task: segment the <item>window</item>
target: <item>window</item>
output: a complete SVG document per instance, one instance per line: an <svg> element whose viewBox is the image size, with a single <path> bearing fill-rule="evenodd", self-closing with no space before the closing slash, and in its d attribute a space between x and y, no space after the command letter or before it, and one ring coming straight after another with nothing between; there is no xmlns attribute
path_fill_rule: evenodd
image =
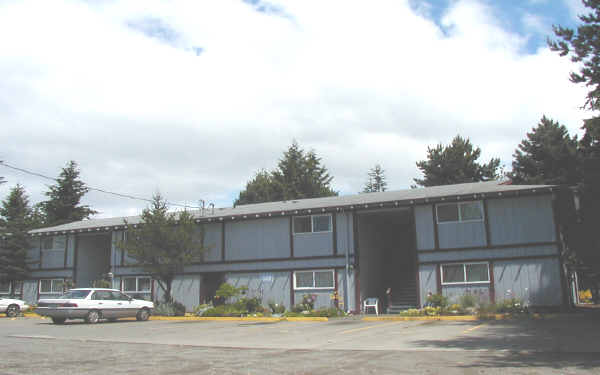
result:
<svg viewBox="0 0 600 375"><path fill-rule="evenodd" d="M11 283L8 281L4 282L0 282L0 294L10 294L11 288Z"/></svg>
<svg viewBox="0 0 600 375"><path fill-rule="evenodd" d="M331 231L332 221L331 215L313 215L309 216L300 216L294 217L294 234L303 233L326 232Z"/></svg>
<svg viewBox="0 0 600 375"><path fill-rule="evenodd" d="M64 279L41 279L39 286L39 294L62 294L64 286Z"/></svg>
<svg viewBox="0 0 600 375"><path fill-rule="evenodd" d="M294 272L294 289L331 289L335 288L334 277L334 270L318 270L316 271L298 271Z"/></svg>
<svg viewBox="0 0 600 375"><path fill-rule="evenodd" d="M467 202L443 204L436 205L437 219L437 223L465 222L474 221L483 221L483 213L481 201L474 201L472 202Z"/></svg>
<svg viewBox="0 0 600 375"><path fill-rule="evenodd" d="M127 277L123 279L123 291L127 293L128 292L132 293L141 292L151 292L151 281L150 277Z"/></svg>
<svg viewBox="0 0 600 375"><path fill-rule="evenodd" d="M49 250L53 249L54 245L53 237L44 237L42 243L42 249L45 250Z"/></svg>
<svg viewBox="0 0 600 375"><path fill-rule="evenodd" d="M478 283L489 283L489 263L466 263L464 264L449 264L441 265L442 285L453 284Z"/></svg>

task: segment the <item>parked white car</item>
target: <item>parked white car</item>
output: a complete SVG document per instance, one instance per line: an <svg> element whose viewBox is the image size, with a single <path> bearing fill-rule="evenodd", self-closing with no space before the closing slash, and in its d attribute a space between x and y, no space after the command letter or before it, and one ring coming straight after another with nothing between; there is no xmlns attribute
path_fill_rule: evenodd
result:
<svg viewBox="0 0 600 375"><path fill-rule="evenodd" d="M153 302L135 299L115 289L93 288L79 288L72 289L60 297L49 299L40 299L35 312L40 315L50 317L55 324L62 324L68 319L83 319L88 323L96 323L101 319L106 319L112 321L126 317L135 317L139 321L146 321L152 313L154 306Z"/></svg>
<svg viewBox="0 0 600 375"><path fill-rule="evenodd" d="M0 313L5 312L7 317L16 317L19 313L21 311L25 310L30 307L22 300L3 297L0 297Z"/></svg>

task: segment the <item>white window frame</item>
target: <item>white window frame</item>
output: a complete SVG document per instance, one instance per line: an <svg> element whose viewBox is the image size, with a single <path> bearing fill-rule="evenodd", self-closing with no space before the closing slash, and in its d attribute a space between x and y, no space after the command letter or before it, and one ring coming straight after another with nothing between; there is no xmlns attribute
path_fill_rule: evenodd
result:
<svg viewBox="0 0 600 375"><path fill-rule="evenodd" d="M331 233L333 229L333 224L332 215L330 214L315 214L313 215L304 215L294 216L292 220L293 222L293 235L298 235L318 233ZM301 232L297 233L296 231L295 224L295 219L298 218L302 218L305 217L309 217L310 219L310 232ZM319 231L315 232L314 227L314 218L317 217L322 217L326 215L329 219L329 226L328 224L329 229L326 231Z"/></svg>
<svg viewBox="0 0 600 375"><path fill-rule="evenodd" d="M294 290L330 290L335 289L335 283L336 285L335 277L335 273L334 269L318 269L314 270L299 270L293 272L293 282ZM315 272L332 272L332 277L333 285L330 287L315 287ZM296 280L297 280L296 276L297 272L304 273L312 272L313 287L298 287Z"/></svg>
<svg viewBox="0 0 600 375"><path fill-rule="evenodd" d="M151 294L152 292L152 278L148 276L123 276L122 279L123 280L122 285L121 291L124 293L139 294L146 293ZM143 291L139 290L139 280L142 279L148 279L150 282L150 288L149 290L145 290ZM125 286L126 284L125 279L132 279L135 278L136 282L136 290L125 290Z"/></svg>
<svg viewBox="0 0 600 375"><path fill-rule="evenodd" d="M65 284L65 280L60 278L56 278L54 279L39 279L38 284L38 292L40 295L45 294L43 295L52 294L62 294L64 291ZM42 280L50 280L50 292L43 292L41 288L42 282ZM63 283L63 288L64 289L59 292L54 292L53 289L53 285L55 281L59 281Z"/></svg>
<svg viewBox="0 0 600 375"><path fill-rule="evenodd" d="M448 263L440 264L440 276L442 285L456 285L477 284L491 284L490 277L490 266L489 262L459 262L457 263ZM476 265L479 264L483 264L487 265L487 281L467 281L467 270L466 272L467 265ZM463 280L465 281L459 282L444 282L444 275L443 266L451 266L454 265L463 265Z"/></svg>
<svg viewBox="0 0 600 375"><path fill-rule="evenodd" d="M436 223L439 224L464 223L475 222L484 222L483 202L480 200L472 200L474 201L453 202L436 204ZM480 210L481 214L481 218L479 219L462 220L461 216L461 212L460 205L470 204L472 203L478 203ZM443 206L448 206L451 205L456 205L458 213L458 221L439 221L438 207Z"/></svg>

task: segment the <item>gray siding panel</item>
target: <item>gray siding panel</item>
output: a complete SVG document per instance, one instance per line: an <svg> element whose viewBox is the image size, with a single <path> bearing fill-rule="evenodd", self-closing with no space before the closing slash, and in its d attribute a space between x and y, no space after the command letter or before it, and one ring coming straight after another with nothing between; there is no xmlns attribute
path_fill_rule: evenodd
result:
<svg viewBox="0 0 600 375"><path fill-rule="evenodd" d="M552 205L552 198L549 194L540 196L529 196L516 198L498 199L492 199L487 202L491 245L518 243L543 242L556 241L556 237Z"/></svg>
<svg viewBox="0 0 600 375"><path fill-rule="evenodd" d="M74 253L76 241L76 235L69 235L68 238L67 254L66 265L68 267L73 267L74 265Z"/></svg>
<svg viewBox="0 0 600 375"><path fill-rule="evenodd" d="M23 300L24 300L30 305L35 304L37 303L38 295L37 296L38 288L38 281L36 280L26 280L23 284Z"/></svg>
<svg viewBox="0 0 600 375"><path fill-rule="evenodd" d="M174 300L186 305L186 311L193 311L194 308L199 305L200 293L200 275L185 275L174 278L172 286L172 296ZM159 287L158 290L162 290Z"/></svg>
<svg viewBox="0 0 600 375"><path fill-rule="evenodd" d="M203 256L204 260L208 262L213 261L221 261L222 239L222 224L217 223L215 224L209 224L205 225L204 230L205 228L204 241L205 251Z"/></svg>
<svg viewBox="0 0 600 375"><path fill-rule="evenodd" d="M418 254L419 260L421 262L433 262L431 261L448 262L472 259L490 259L501 258L520 257L537 256L558 255L558 250L557 245L549 245L531 246L494 249L484 249L448 251L429 253L422 253Z"/></svg>
<svg viewBox="0 0 600 375"><path fill-rule="evenodd" d="M483 221L479 222L449 223L438 224L438 231L440 248L457 248L464 247L485 246L486 242L485 235L485 226Z"/></svg>
<svg viewBox="0 0 600 375"><path fill-rule="evenodd" d="M334 291L333 289L329 290L303 290L294 292L294 300L296 304L302 303L304 295L315 295L316 299L314 304L314 308L316 309L333 307L333 303L331 297L331 296Z"/></svg>
<svg viewBox="0 0 600 375"><path fill-rule="evenodd" d="M294 256L297 257L320 256L333 255L333 236L332 232L327 232L323 233L302 233L293 235L294 247Z"/></svg>
<svg viewBox="0 0 600 375"><path fill-rule="evenodd" d="M240 222L227 223L225 239L226 241L226 260L242 260L261 259L289 257L290 252L289 229L289 218L277 218L273 219L259 219Z"/></svg>
<svg viewBox="0 0 600 375"><path fill-rule="evenodd" d="M421 304L423 305L426 301L428 293L437 294L437 279L435 265L419 265L419 287Z"/></svg>
<svg viewBox="0 0 600 375"><path fill-rule="evenodd" d="M415 212L416 242L417 250L426 250L435 248L433 213L432 212L432 205L427 205L423 206L416 206L414 212Z"/></svg>
<svg viewBox="0 0 600 375"><path fill-rule="evenodd" d="M338 243L337 246L337 250L338 254L345 254L347 250L349 254L354 254L353 220L353 214L349 212L346 213L342 213L336 214L336 223L337 239Z"/></svg>
<svg viewBox="0 0 600 375"><path fill-rule="evenodd" d="M31 261L30 268L31 269L38 269L40 266L40 238L33 238L29 240L29 242L30 246L27 252L27 258L30 263Z"/></svg>
<svg viewBox="0 0 600 375"><path fill-rule="evenodd" d="M446 285L442 287L442 294L447 297L450 304L458 304L460 301L460 297L466 294L470 294L476 297L476 300L480 303L489 303L490 301L489 284L481 284L479 285Z"/></svg>
<svg viewBox="0 0 600 375"><path fill-rule="evenodd" d="M522 299L525 304L537 306L553 306L560 305L562 301L562 291L560 283L559 263L557 259L536 259L532 260L494 262L494 275L496 298L497 302L513 297Z"/></svg>
<svg viewBox="0 0 600 375"><path fill-rule="evenodd" d="M40 270L32 271L30 275L31 278L39 279L58 278L72 278L73 276L73 271L70 269L64 269L62 270Z"/></svg>
<svg viewBox="0 0 600 375"><path fill-rule="evenodd" d="M290 307L290 272L263 272L259 273L235 273L226 275L227 282L237 287L244 286L248 287L247 297L257 297L261 298L263 306L267 307L270 302L284 304L288 310Z"/></svg>
<svg viewBox="0 0 600 375"><path fill-rule="evenodd" d="M66 238L65 234L58 236L54 236L53 244L53 248L46 250L42 250L41 268L64 268L64 261Z"/></svg>

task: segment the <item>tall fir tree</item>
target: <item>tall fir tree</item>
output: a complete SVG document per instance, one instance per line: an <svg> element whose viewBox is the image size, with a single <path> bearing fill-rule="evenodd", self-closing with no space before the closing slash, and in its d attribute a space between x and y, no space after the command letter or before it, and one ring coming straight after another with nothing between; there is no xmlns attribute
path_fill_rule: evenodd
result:
<svg viewBox="0 0 600 375"><path fill-rule="evenodd" d="M578 150L578 141L576 136L571 137L565 126L543 116L537 127L533 128L520 143L514 154L513 169L509 176L514 184L532 184L575 185L581 181L581 165Z"/></svg>
<svg viewBox="0 0 600 375"><path fill-rule="evenodd" d="M386 191L387 183L386 179L385 172L379 164L376 164L368 173L368 180L365 184L363 189L363 193L376 192L381 192Z"/></svg>
<svg viewBox="0 0 600 375"><path fill-rule="evenodd" d="M82 220L98 213L86 205L80 205L81 199L89 190L84 182L79 179L80 172L76 161L70 161L60 174L55 185L49 186L49 191L45 193L50 199L41 203L41 207L43 212L46 226L53 226Z"/></svg>
<svg viewBox="0 0 600 375"><path fill-rule="evenodd" d="M500 160L497 158L493 158L486 164L481 164L477 161L481 154L481 149L473 146L468 138L463 138L458 134L452 141L450 145L445 146L441 143L432 148L428 146L427 153L427 160L423 160L416 163L417 167L423 172L424 179L414 179L416 184L424 187L472 182L478 182L491 180L499 178L499 171Z"/></svg>
<svg viewBox="0 0 600 375"><path fill-rule="evenodd" d="M31 209L29 205L29 200L24 189L21 185L17 184L10 192L8 196L2 203L0 209L0 217L4 228L0 234L2 240L0 243L0 281L12 283L26 279L29 274L29 270L27 258L27 252L29 248L28 233L32 226L31 219ZM15 289L13 284L11 290L14 294Z"/></svg>
<svg viewBox="0 0 600 375"><path fill-rule="evenodd" d="M257 173L253 179L247 183L245 190L241 191L234 205L274 201L332 196L338 194L331 187L332 176L330 176L326 168L321 162L321 158L313 151L305 152L295 140L290 147L285 151L275 170L269 173L263 170Z"/></svg>

